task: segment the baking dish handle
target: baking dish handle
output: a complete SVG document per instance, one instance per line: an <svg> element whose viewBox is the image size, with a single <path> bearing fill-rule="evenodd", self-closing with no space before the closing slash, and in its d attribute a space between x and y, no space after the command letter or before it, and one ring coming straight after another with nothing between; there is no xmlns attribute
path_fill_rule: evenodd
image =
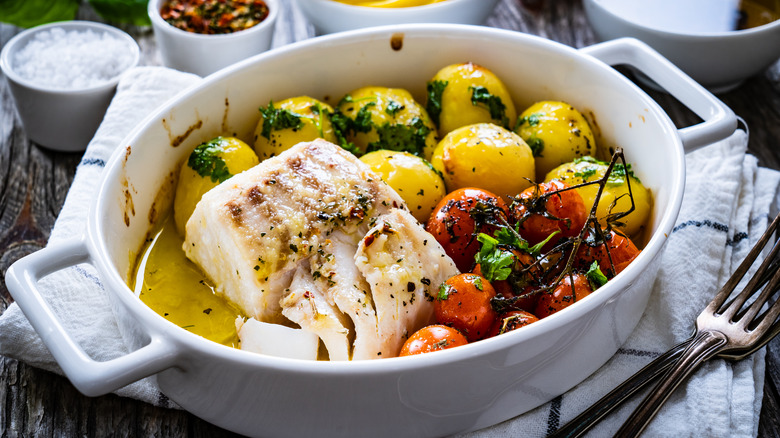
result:
<svg viewBox="0 0 780 438"><path fill-rule="evenodd" d="M28 319L68 378L79 391L88 396L96 396L108 393L148 376L174 366L179 351L173 344L163 338L152 336L150 342L142 348L120 357L102 362L96 361L89 357L67 332L56 314L43 297L38 288L38 281L47 275L63 269L84 263L93 264L84 237L60 244L52 245L18 260L7 270L5 278L7 287L15 301Z"/></svg>
<svg viewBox="0 0 780 438"><path fill-rule="evenodd" d="M583 53L592 56L609 65L629 65L648 77L704 120L702 123L677 130L685 150L689 152L728 137L737 129L737 117L730 108L660 54L644 43L634 38L620 38L580 49Z"/></svg>

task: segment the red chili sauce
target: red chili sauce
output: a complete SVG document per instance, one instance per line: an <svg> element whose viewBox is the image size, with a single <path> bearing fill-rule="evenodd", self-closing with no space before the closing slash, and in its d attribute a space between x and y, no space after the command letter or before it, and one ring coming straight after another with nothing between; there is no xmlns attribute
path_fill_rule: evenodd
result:
<svg viewBox="0 0 780 438"><path fill-rule="evenodd" d="M204 34L224 34L236 32L250 28L262 22L269 14L268 5L262 0L169 0L163 6L160 12L163 19L175 27L190 32Z"/></svg>

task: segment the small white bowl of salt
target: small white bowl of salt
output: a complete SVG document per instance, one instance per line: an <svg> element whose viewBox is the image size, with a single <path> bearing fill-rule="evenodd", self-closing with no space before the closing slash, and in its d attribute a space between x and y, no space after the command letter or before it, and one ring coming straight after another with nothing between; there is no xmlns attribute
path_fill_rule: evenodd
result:
<svg viewBox="0 0 780 438"><path fill-rule="evenodd" d="M138 63L140 50L134 39L117 28L99 23L86 21L69 21L44 25L21 32L7 43L0 54L0 66L7 80L28 138L36 143L50 149L70 152L83 151L97 129L115 92L120 75Z"/></svg>

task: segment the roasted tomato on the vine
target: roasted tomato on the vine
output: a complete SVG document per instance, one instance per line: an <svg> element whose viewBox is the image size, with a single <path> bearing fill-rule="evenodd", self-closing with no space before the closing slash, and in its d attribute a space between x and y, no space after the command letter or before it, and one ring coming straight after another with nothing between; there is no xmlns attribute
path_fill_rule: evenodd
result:
<svg viewBox="0 0 780 438"><path fill-rule="evenodd" d="M496 320L489 335L491 337L523 327L539 320L536 316L526 311L520 310L505 312Z"/></svg>
<svg viewBox="0 0 780 438"><path fill-rule="evenodd" d="M602 234L603 238L592 230L589 230L577 253L579 261L585 266L596 260L602 272L610 278L624 270L638 255L641 252L629 238L612 230L602 230ZM612 269L613 265L615 269L613 273Z"/></svg>
<svg viewBox="0 0 780 438"><path fill-rule="evenodd" d="M454 328L442 325L429 325L415 332L404 344L398 356L406 356L425 353L457 347L468 343L466 337Z"/></svg>
<svg viewBox="0 0 780 438"><path fill-rule="evenodd" d="M447 254L451 257L460 271L465 272L470 271L474 263L474 257L479 249L479 243L475 237L480 232L492 235L497 228L496 223L506 223L509 215L507 206L499 197L487 191L474 188L464 188L453 191L441 200L434 210L426 225L426 230L433 235L442 246Z"/></svg>
<svg viewBox="0 0 780 438"><path fill-rule="evenodd" d="M518 224L520 235L532 244L540 243L546 239L554 232L559 231L559 235L550 242L557 242L562 237L573 237L578 235L582 229L588 217L588 212L581 196L576 190L570 189L568 185L558 180L554 180L530 187L522 192L515 200L512 205L512 213Z"/></svg>
<svg viewBox="0 0 780 438"><path fill-rule="evenodd" d="M434 313L437 322L455 328L464 334L470 342L486 337L489 331L498 315L492 308L491 301L496 295L495 290L485 278L475 274L465 273L450 278L442 284L434 301Z"/></svg>
<svg viewBox="0 0 780 438"><path fill-rule="evenodd" d="M536 308L534 315L541 319L561 310L582 299L594 291L586 275L579 273L573 273L564 276L557 286L551 291L540 293Z"/></svg>

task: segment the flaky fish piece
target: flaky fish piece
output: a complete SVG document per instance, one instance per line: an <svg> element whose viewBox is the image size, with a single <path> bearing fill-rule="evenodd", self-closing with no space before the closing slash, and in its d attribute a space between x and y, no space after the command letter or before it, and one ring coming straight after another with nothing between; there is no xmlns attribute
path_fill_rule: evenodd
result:
<svg viewBox="0 0 780 438"><path fill-rule="evenodd" d="M262 321L297 326L317 334L326 346L331 360L363 359L394 356L400 347L397 341L420 327L421 323L430 319L432 304L418 296L427 287L438 287L440 275L454 273L454 265L429 264L427 259L449 259L435 241L407 211L402 198L355 156L338 146L322 140L298 144L289 150L229 179L204 195L187 223L184 251L214 283L216 291L238 306L247 316ZM403 296L384 280L398 274L404 288L414 283L418 290L415 303L404 313L396 313L394 324L387 323L388 294ZM401 268L391 266L364 242L367 236L377 236L393 257L401 258L405 254L401 240L409 238L409 251L418 246L425 250L409 259L419 261ZM390 242L375 232L379 222L402 232ZM382 263L386 268L372 267L372 263ZM411 244L425 240L430 246Z"/></svg>

